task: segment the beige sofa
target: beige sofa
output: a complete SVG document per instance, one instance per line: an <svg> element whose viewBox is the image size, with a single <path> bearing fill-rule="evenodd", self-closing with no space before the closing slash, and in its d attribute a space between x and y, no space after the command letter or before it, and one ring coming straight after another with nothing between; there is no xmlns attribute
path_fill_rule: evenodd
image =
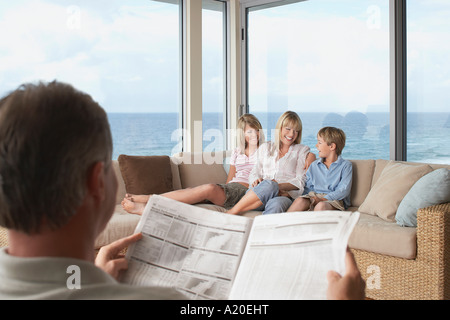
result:
<svg viewBox="0 0 450 320"><path fill-rule="evenodd" d="M377 215L362 213L359 221L349 240L349 245L354 253L363 277L367 282L367 297L377 299L450 299L450 200L445 203L421 209L417 213L417 227L402 227L391 221L387 221ZM230 153L180 154L170 158L171 185L174 190L191 187L207 183L222 183L226 181L226 160ZM355 211L365 204L371 190L375 188L385 168L395 163L384 160L353 160L353 181L351 198L352 206L349 210ZM120 204L126 192L125 184L118 161L112 161L119 181L116 210L108 225L95 243L98 248L117 239L133 233L141 216L125 213ZM223 212L223 208L209 204L200 204L200 206ZM450 169L450 165L431 165L430 170L444 167ZM261 213L254 211L243 213L248 217L253 217ZM401 189L402 181L396 181L395 188ZM152 179L162 170L156 169L157 174L148 176L147 179ZM146 175L140 174L137 179L142 180ZM375 199L380 203L384 203L386 199ZM403 163L407 165L419 166L421 164ZM6 245L4 235L0 243Z"/></svg>
<svg viewBox="0 0 450 320"><path fill-rule="evenodd" d="M417 214L417 227L401 227L395 222L387 221L376 215L362 213L359 221L349 240L349 245L355 255L362 275L367 281L367 297L377 299L450 299L450 202L419 210ZM173 189L192 187L207 183L223 183L226 179L226 158L230 154L225 152L213 154L181 154L171 157L171 165ZM356 211L363 205L370 191L379 179L387 165L394 163L386 160L352 160L353 168L353 181L351 199L352 206L349 210ZM120 178L116 211L107 228L97 240L97 247L131 233L139 220L139 216L125 213L121 207L120 203L126 193L124 181ZM223 212L223 208L209 204L200 204L200 206ZM122 177L118 162L114 161L114 165L118 177ZM450 165L431 165L431 170L445 167L450 169ZM254 211L244 213L245 216L253 217L261 213ZM405 163L403 164L418 166L422 164Z"/></svg>

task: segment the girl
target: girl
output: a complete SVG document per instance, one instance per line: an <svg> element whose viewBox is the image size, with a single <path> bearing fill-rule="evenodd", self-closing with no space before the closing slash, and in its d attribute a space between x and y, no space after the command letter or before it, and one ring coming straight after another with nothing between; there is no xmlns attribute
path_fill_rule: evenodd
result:
<svg viewBox="0 0 450 320"><path fill-rule="evenodd" d="M243 198L232 208L227 212L231 214L237 214L244 211L253 210L261 210L264 214L285 212L290 206L293 200L302 194L305 182L305 173L308 167L316 158L315 154L310 153L310 148L301 144L302 124L300 119L296 112L286 111L279 119L276 126L275 137L274 142L268 142L262 145L258 150L256 163L250 175L251 187Z"/></svg>
<svg viewBox="0 0 450 320"><path fill-rule="evenodd" d="M176 190L161 195L188 204L193 204L208 201L229 209L235 205L244 195L248 189L249 185L249 175L255 163L256 155L256 151L260 144L264 142L264 136L261 124L257 118L251 114L244 114L238 121L237 128L238 146L233 152L230 161L230 167L226 183L224 184L206 184L191 188ZM127 195L122 202L122 206L127 212L131 213L142 214L146 204L151 195Z"/></svg>

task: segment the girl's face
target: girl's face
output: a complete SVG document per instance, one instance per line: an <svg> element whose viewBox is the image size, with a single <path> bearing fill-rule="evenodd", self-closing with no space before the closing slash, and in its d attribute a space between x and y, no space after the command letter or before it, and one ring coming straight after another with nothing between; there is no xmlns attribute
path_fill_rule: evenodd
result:
<svg viewBox="0 0 450 320"><path fill-rule="evenodd" d="M256 129L247 124L246 123L244 130L244 132L245 140L248 146L258 146L259 138L259 130Z"/></svg>
<svg viewBox="0 0 450 320"><path fill-rule="evenodd" d="M291 127L293 126L284 126L286 127L282 127L281 131L280 140L282 145L285 145L290 146L294 143L297 138L299 134L300 133Z"/></svg>

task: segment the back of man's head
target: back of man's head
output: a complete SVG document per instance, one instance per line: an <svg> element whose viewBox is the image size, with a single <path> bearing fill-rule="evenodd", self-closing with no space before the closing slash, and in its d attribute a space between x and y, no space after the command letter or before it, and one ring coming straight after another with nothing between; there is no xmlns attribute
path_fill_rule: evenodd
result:
<svg viewBox="0 0 450 320"><path fill-rule="evenodd" d="M109 165L112 151L112 139L106 113L90 96L76 90L72 86L54 81L50 83L26 84L0 100L0 225L12 229L29 234L39 232L42 224L52 229L60 227L67 223L81 204L86 192L86 179L89 168L97 162L102 161Z"/></svg>

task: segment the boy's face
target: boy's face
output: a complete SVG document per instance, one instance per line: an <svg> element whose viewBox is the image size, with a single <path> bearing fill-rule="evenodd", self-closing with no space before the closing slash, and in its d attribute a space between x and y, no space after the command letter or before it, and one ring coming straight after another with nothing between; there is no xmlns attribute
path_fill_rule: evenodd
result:
<svg viewBox="0 0 450 320"><path fill-rule="evenodd" d="M331 153L331 152L335 150L335 144L333 143L332 142L329 146L327 142L323 140L323 138L318 135L317 138L318 143L317 141L316 147L319 153L319 157L322 158L327 158Z"/></svg>

